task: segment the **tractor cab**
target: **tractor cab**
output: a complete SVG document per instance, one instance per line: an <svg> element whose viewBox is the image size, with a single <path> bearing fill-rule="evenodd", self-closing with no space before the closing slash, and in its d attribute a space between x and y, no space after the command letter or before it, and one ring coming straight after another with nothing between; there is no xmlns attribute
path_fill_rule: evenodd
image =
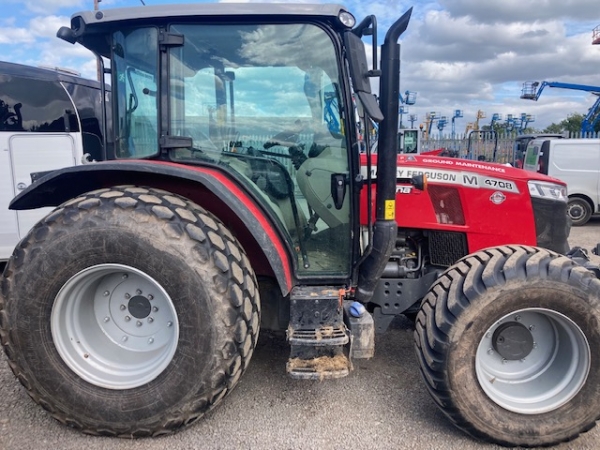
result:
<svg viewBox="0 0 600 450"><path fill-rule="evenodd" d="M338 180L345 187L350 171L349 148L355 140L349 137L354 130L352 122L347 123L346 104L336 42L317 22L252 23L251 18L242 23L211 23L210 18L192 20L187 17L165 17L163 23L114 27L100 19L94 25L102 34L105 47L98 45L98 51L112 60L111 73L114 89L115 138L114 159L152 159L190 165L215 166L244 186L278 225L291 247L299 249L299 273L348 275L350 270L350 200L343 189L332 189L332 180ZM318 240L308 238L319 231Z"/></svg>

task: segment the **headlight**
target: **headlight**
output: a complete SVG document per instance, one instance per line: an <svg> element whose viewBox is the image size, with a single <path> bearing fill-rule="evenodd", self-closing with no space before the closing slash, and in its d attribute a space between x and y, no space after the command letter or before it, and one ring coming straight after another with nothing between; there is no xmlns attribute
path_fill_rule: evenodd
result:
<svg viewBox="0 0 600 450"><path fill-rule="evenodd" d="M341 11L338 16L338 20L345 26L349 28L353 28L356 23L356 20L352 14L346 11Z"/></svg>
<svg viewBox="0 0 600 450"><path fill-rule="evenodd" d="M530 194L533 197L558 200L562 201L567 202L567 190L566 186L561 185L553 183L538 181L528 181L528 185Z"/></svg>

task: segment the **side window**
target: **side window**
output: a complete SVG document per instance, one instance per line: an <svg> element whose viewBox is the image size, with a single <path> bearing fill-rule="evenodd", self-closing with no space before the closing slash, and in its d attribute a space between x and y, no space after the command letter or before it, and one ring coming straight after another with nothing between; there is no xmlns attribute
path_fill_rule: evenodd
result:
<svg viewBox="0 0 600 450"><path fill-rule="evenodd" d="M4 74L0 74L0 131L27 132L75 132L80 130L75 109L63 87L59 82L32 79Z"/></svg>
<svg viewBox="0 0 600 450"><path fill-rule="evenodd" d="M141 158L155 155L158 151L158 101L157 97L158 61L157 30L153 28L142 28L126 33L118 32L113 35L113 77L112 94L113 108L116 113L113 124L116 129L116 155L120 158Z"/></svg>

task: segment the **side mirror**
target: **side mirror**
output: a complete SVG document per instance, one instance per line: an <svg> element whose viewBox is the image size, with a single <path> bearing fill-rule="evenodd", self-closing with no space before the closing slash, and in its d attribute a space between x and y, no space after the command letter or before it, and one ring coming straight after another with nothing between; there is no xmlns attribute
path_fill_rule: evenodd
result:
<svg viewBox="0 0 600 450"><path fill-rule="evenodd" d="M365 47L360 37L359 37L351 31L347 31L344 38L348 57L350 73L356 95L370 117L376 122L381 122L383 119L383 114L375 98L371 92L370 77L370 73L366 56Z"/></svg>
<svg viewBox="0 0 600 450"><path fill-rule="evenodd" d="M58 30L57 35L57 37L63 40L72 44L75 44L76 40L75 34L71 28L64 26L63 26Z"/></svg>

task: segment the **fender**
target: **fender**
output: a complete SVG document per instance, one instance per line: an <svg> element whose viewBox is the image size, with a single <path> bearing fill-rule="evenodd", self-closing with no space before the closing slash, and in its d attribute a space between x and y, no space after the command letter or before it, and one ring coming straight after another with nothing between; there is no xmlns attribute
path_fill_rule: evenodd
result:
<svg viewBox="0 0 600 450"><path fill-rule="evenodd" d="M244 188L228 174L217 168L183 165L169 162L168 161L112 161L69 167L50 172L44 175L15 197L9 205L9 209L20 210L59 205L86 192L118 185L140 185L163 189L184 196L210 210L227 223L237 222L236 232L249 232L259 246L250 253L256 257L256 250L263 252L266 260L277 280L283 296L290 292L293 286L291 249L274 223L248 191ZM223 207L216 211L206 206L214 199ZM246 246L249 240L245 239L241 241Z"/></svg>

